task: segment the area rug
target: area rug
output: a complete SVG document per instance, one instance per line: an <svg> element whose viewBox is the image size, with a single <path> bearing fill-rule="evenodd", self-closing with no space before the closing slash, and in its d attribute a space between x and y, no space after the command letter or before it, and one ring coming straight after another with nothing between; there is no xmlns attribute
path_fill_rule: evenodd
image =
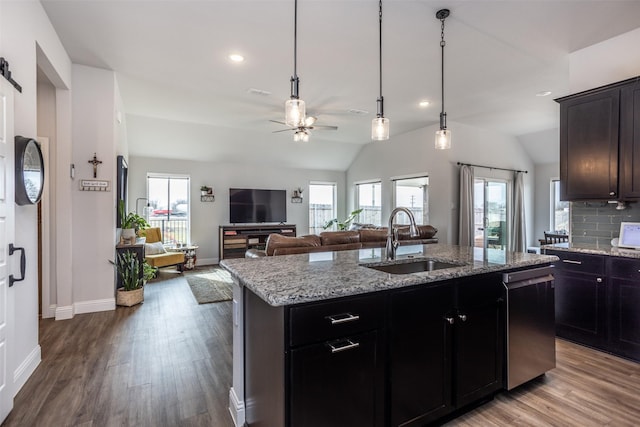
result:
<svg viewBox="0 0 640 427"><path fill-rule="evenodd" d="M186 272L185 277L196 300L200 304L228 301L232 299L232 280L230 274L224 269L216 267Z"/></svg>

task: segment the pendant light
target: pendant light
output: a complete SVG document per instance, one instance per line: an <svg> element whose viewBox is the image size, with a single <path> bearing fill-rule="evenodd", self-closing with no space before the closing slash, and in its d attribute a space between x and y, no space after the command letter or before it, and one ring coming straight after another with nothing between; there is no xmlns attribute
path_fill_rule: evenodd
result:
<svg viewBox="0 0 640 427"><path fill-rule="evenodd" d="M441 49L441 78L442 104L442 109L440 115L440 129L436 132L435 139L435 149L450 149L451 145L451 131L447 129L446 120L446 113L444 109L444 47L445 49L444 33L445 19L450 15L450 11L447 9L442 9L436 12L436 18L441 21L441 39L440 43Z"/></svg>
<svg viewBox="0 0 640 427"><path fill-rule="evenodd" d="M293 75L290 80L291 86L291 94L290 99L285 102L285 123L292 127L298 127L304 124L305 120L306 112L305 102L299 98L299 79L297 75L297 0L294 0L294 70Z"/></svg>
<svg viewBox="0 0 640 427"><path fill-rule="evenodd" d="M384 117L384 106L383 104L384 100L382 94L382 0L380 0L379 3L379 96L377 99L377 115L372 121L372 130L371 137L373 141L388 140L389 138L389 119Z"/></svg>

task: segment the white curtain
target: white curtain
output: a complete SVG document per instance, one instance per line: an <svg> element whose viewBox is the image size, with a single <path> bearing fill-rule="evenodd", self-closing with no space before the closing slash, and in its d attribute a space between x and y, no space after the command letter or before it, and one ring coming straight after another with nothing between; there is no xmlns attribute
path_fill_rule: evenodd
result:
<svg viewBox="0 0 640 427"><path fill-rule="evenodd" d="M461 246L474 246L474 179L473 168L467 165L460 166L460 186L459 235L458 244Z"/></svg>
<svg viewBox="0 0 640 427"><path fill-rule="evenodd" d="M513 226L511 237L511 250L518 252L525 252L526 246L526 226L525 217L524 194L524 172L515 172L514 187L514 199L512 226Z"/></svg>

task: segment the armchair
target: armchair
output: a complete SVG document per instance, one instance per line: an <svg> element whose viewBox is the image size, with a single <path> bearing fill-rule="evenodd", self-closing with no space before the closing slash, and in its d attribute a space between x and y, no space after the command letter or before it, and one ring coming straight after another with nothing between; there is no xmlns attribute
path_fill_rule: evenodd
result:
<svg viewBox="0 0 640 427"><path fill-rule="evenodd" d="M145 259L150 266L157 268L172 266L176 266L178 271L182 272L185 259L185 254L182 252L167 252L162 245L161 229L157 227L152 227L138 231L139 237L146 237L145 246Z"/></svg>

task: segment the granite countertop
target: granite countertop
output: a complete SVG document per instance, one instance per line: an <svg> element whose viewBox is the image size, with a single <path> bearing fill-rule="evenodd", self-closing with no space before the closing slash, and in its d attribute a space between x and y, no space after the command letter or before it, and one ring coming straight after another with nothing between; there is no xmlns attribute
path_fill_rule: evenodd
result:
<svg viewBox="0 0 640 427"><path fill-rule="evenodd" d="M596 244L578 243L555 243L557 244L544 245L540 247L543 249L548 249L578 253L602 255L623 257L630 258L636 258L640 259L640 250L620 248L609 245Z"/></svg>
<svg viewBox="0 0 640 427"><path fill-rule="evenodd" d="M282 306L399 288L486 273L551 263L559 259L554 256L509 252L499 250L464 247L442 244L432 245L400 246L398 250L398 259L390 263L408 262L425 258L449 262L462 265L457 267L433 271L407 274L390 274L363 266L388 264L382 257L384 249L378 248L344 251L263 257L255 259L224 259L219 264L229 271L234 278L272 306Z"/></svg>

